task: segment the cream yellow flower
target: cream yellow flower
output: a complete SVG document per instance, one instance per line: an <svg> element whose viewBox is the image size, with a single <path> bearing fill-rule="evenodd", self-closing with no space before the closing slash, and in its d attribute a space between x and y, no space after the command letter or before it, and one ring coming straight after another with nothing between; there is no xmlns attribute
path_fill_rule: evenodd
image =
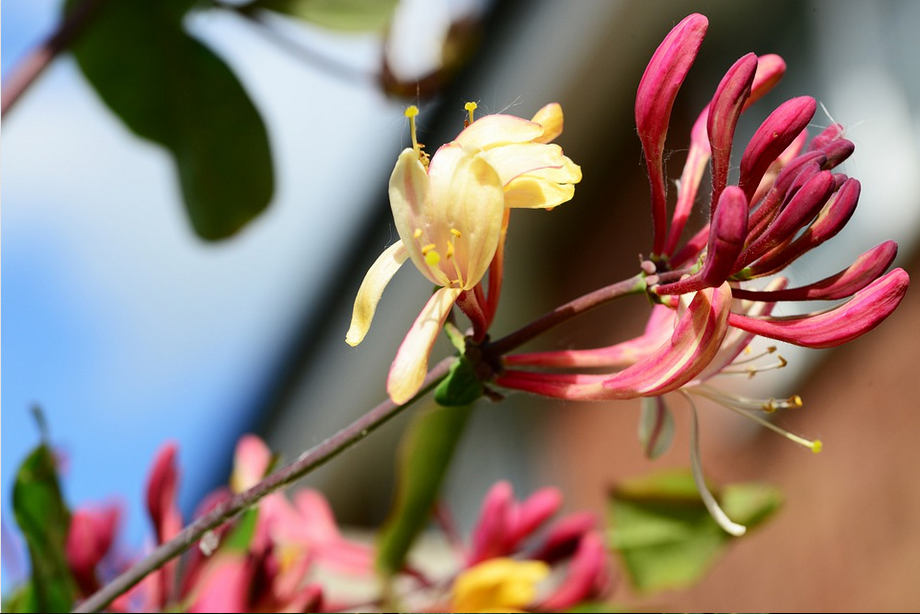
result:
<svg viewBox="0 0 920 614"><path fill-rule="evenodd" d="M428 358L438 332L458 297L479 285L503 239L503 226L507 207L552 208L573 198L575 184L581 180L581 169L562 153L560 146L548 143L562 132L563 118L561 107L556 102L545 106L530 120L502 114L488 115L473 122L474 103L467 103L471 123L453 141L440 147L429 161L415 137L415 106L408 109L413 145L400 153L389 183L390 204L400 240L385 250L368 271L358 291L346 342L353 346L361 342L369 329L377 305L388 282L408 258L424 276L440 288L429 299L403 341L392 364L387 383L388 392L393 402L406 403L418 390L426 374Z"/></svg>
<svg viewBox="0 0 920 614"><path fill-rule="evenodd" d="M494 558L479 564L461 573L454 582L451 609L455 612L520 612L535 600L537 593L537 584L549 575L549 567L545 562L535 560L521 561L508 558Z"/></svg>

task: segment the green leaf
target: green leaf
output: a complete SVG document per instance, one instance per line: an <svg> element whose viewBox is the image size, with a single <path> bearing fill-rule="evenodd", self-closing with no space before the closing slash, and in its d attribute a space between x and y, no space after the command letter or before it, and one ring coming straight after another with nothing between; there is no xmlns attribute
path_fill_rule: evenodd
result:
<svg viewBox="0 0 920 614"><path fill-rule="evenodd" d="M272 160L266 129L259 113L229 67L208 48L185 33L180 19L192 4L192 0L121 0L105 3L72 49L82 72L107 106L136 134L169 149L176 165L186 209L197 235L211 241L231 236L267 207L274 189ZM65 4L68 9L76 3L70 0Z"/></svg>
<svg viewBox="0 0 920 614"><path fill-rule="evenodd" d="M472 365L465 357L461 356L451 365L448 375L436 388L434 397L436 402L443 406L451 407L468 405L483 395L483 384L478 378Z"/></svg>
<svg viewBox="0 0 920 614"><path fill-rule="evenodd" d="M32 451L19 468L13 488L13 508L15 517L27 543L31 564L31 597L27 593L21 602L25 609L46 612L70 611L76 595L76 587L67 563L66 554L66 541L70 523L70 514L63 500L58 482L54 457L47 445L43 443Z"/></svg>
<svg viewBox="0 0 920 614"><path fill-rule="evenodd" d="M378 539L376 568L387 577L402 569L411 545L428 520L450 462L471 412L471 406L455 407L436 407L418 413L407 430L400 445L398 460L397 490L394 505Z"/></svg>
<svg viewBox="0 0 920 614"><path fill-rule="evenodd" d="M609 505L611 524L609 545L619 552L630 580L636 589L645 592L683 588L697 583L734 538L722 530L710 516L698 494L691 473L679 470L660 473L624 483L613 491ZM720 504L730 518L752 529L764 521L780 507L782 498L778 490L767 485L749 483L725 486L721 491Z"/></svg>
<svg viewBox="0 0 920 614"><path fill-rule="evenodd" d="M344 31L359 31L382 30L389 22L399 0L258 0L246 6L246 9L255 8L266 9L307 21L325 28Z"/></svg>

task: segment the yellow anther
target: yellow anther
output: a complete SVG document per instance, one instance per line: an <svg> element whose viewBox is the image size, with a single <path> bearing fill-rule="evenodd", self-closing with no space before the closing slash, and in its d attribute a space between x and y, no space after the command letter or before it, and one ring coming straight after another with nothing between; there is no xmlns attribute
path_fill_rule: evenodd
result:
<svg viewBox="0 0 920 614"><path fill-rule="evenodd" d="M412 119L419 114L419 108L415 105L409 105L404 112L405 117Z"/></svg>
<svg viewBox="0 0 920 614"><path fill-rule="evenodd" d="M421 252L423 255L427 255L427 253L435 249L436 245L433 243L429 243L421 248Z"/></svg>
<svg viewBox="0 0 920 614"><path fill-rule="evenodd" d="M791 405L793 407L797 408L801 408L804 404L802 398L798 395L794 395L787 400Z"/></svg>
<svg viewBox="0 0 920 614"><path fill-rule="evenodd" d="M447 259L451 259L453 257L454 253L454 246L453 242L449 241L447 243L447 248L445 256Z"/></svg>
<svg viewBox="0 0 920 614"><path fill-rule="evenodd" d="M422 236L423 232L421 228L416 228L413 234L413 238L416 239L420 238Z"/></svg>
<svg viewBox="0 0 920 614"><path fill-rule="evenodd" d="M788 365L788 361L782 356L781 355L777 355L777 359L778 359L780 364L779 364L777 368L783 368L787 366Z"/></svg>
<svg viewBox="0 0 920 614"><path fill-rule="evenodd" d="M816 454L821 452L823 448L823 444L821 440L814 440L811 445L812 452Z"/></svg>
<svg viewBox="0 0 920 614"><path fill-rule="evenodd" d="M777 347L775 346L768 346L766 349L766 353L774 353L777 349Z"/></svg>
<svg viewBox="0 0 920 614"><path fill-rule="evenodd" d="M455 228L451 228L450 231L452 235L458 238L462 236L461 232Z"/></svg>
<svg viewBox="0 0 920 614"><path fill-rule="evenodd" d="M425 253L424 257L427 264L432 267L437 266L440 261L440 256L437 250L433 249Z"/></svg>
<svg viewBox="0 0 920 614"><path fill-rule="evenodd" d="M777 405L775 399L769 399L768 401L762 404L761 409L767 413L772 413L776 411Z"/></svg>
<svg viewBox="0 0 920 614"><path fill-rule="evenodd" d="M419 113L418 107L414 105L409 105L403 114L409 119L410 127L410 134L413 148L423 165L427 168L428 162L428 155L421 150L425 146L417 141L416 124L415 118Z"/></svg>
<svg viewBox="0 0 920 614"><path fill-rule="evenodd" d="M467 125L468 125L474 122L474 112L478 107L477 103L472 101L465 103L464 107L468 114L468 120Z"/></svg>

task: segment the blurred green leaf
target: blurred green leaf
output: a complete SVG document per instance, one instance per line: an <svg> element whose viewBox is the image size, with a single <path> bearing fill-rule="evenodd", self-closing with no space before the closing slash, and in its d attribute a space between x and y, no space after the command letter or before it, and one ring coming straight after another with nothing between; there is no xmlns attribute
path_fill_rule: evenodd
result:
<svg viewBox="0 0 920 614"><path fill-rule="evenodd" d="M246 510L224 540L221 547L236 553L247 553L257 525L259 511L259 507L253 507Z"/></svg>
<svg viewBox="0 0 920 614"><path fill-rule="evenodd" d="M460 356L451 366L447 377L437 386L434 397L437 403L443 406L451 407L468 405L483 395L483 386L476 374L472 365L465 357Z"/></svg>
<svg viewBox="0 0 920 614"><path fill-rule="evenodd" d="M394 505L378 539L377 569L389 577L403 568L409 550L416 537L426 524L455 450L471 412L471 405L454 407L437 407L420 412L414 418L401 441L398 459L397 487Z"/></svg>
<svg viewBox="0 0 920 614"><path fill-rule="evenodd" d="M135 133L170 150L177 167L184 201L194 229L203 239L216 240L231 236L268 206L274 187L272 160L266 129L256 108L231 70L216 54L184 32L181 20L194 0L120 0L106 3L72 49L82 72L108 107ZM70 0L65 4L68 10L77 2Z"/></svg>
<svg viewBox="0 0 920 614"><path fill-rule="evenodd" d="M722 530L710 516L698 494L691 473L687 471L670 471L629 481L616 488L611 495L609 510L612 527L610 531L609 545L620 554L634 588L644 592L683 588L700 580L719 555L734 538ZM752 529L767 519L781 505L782 497L777 489L763 484L736 484L721 488L720 504L730 518Z"/></svg>
<svg viewBox="0 0 920 614"><path fill-rule="evenodd" d="M63 500L58 482L54 457L47 445L43 443L32 451L19 468L13 488L13 508L15 517L27 543L31 564L31 592L27 588L18 605L25 610L48 612L67 612L72 607L76 594L76 586L68 566L66 556L66 542L70 521L70 514Z"/></svg>
<svg viewBox="0 0 920 614"><path fill-rule="evenodd" d="M329 29L345 31L359 31L380 30L389 23L398 0L258 0L247 5L245 9L256 8L265 9L291 16Z"/></svg>

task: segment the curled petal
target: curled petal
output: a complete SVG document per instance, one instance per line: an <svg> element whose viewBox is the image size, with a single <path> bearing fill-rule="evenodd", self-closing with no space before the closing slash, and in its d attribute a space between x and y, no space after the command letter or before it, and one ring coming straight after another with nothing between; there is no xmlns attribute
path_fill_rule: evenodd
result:
<svg viewBox="0 0 920 614"><path fill-rule="evenodd" d="M751 92L751 88L758 65L757 56L750 52L738 60L727 72L717 88L711 103L707 123L707 131L710 143L712 158L712 178L713 186L711 202L711 215L714 211L727 181L732 143L736 126L744 105Z"/></svg>
<svg viewBox="0 0 920 614"><path fill-rule="evenodd" d="M733 297L757 301L834 300L848 297L864 288L880 276L892 263L897 253L897 244L893 241L886 241L861 255L853 264L836 274L808 285L791 289L757 291L738 288L733 290Z"/></svg>
<svg viewBox="0 0 920 614"><path fill-rule="evenodd" d="M654 459L665 453L669 448L673 439L674 431L674 421L662 395L653 397L643 397L638 428L638 437L644 453L648 459Z"/></svg>
<svg viewBox="0 0 920 614"><path fill-rule="evenodd" d="M462 290L458 288L440 288L430 298L413 324L400 346L390 369L387 381L387 392L394 403L402 404L410 400L419 390L427 372L428 359L435 340L451 308Z"/></svg>
<svg viewBox="0 0 920 614"><path fill-rule="evenodd" d="M858 337L880 324L898 305L906 292L909 282L909 275L898 267L858 292L847 302L835 308L819 313L779 318L753 318L737 314L729 314L729 325L760 335L806 347L817 348L835 347Z"/></svg>
<svg viewBox="0 0 920 614"><path fill-rule="evenodd" d="M505 206L511 208L540 208L551 209L572 199L574 195L575 188L573 184L552 182L531 174L524 174L511 181L505 188Z"/></svg>
<svg viewBox="0 0 920 614"><path fill-rule="evenodd" d="M463 130L454 141L465 149L473 153L499 146L517 143L525 143L534 141L544 136L544 126L539 123L510 115L500 114L491 114L475 121Z"/></svg>
<svg viewBox="0 0 920 614"><path fill-rule="evenodd" d="M662 155L672 108L677 94L695 58L706 32L708 21L704 16L694 13L685 18L670 31L654 53L644 73L637 90L635 113L636 123L646 160L652 196L652 211L655 230L654 253L661 254L665 244L666 218L666 198L662 164Z"/></svg>
<svg viewBox="0 0 920 614"><path fill-rule="evenodd" d="M807 125L815 113L816 103L812 97L803 96L789 100L782 104L768 116L754 134L743 154L740 165L741 172L739 184L750 201L767 169L772 163L795 139Z"/></svg>
<svg viewBox="0 0 920 614"><path fill-rule="evenodd" d="M401 239L389 247L380 255L367 272L355 298L351 323L346 335L346 342L353 347L360 344L370 327L378 303L386 286L408 257L408 252Z"/></svg>
<svg viewBox="0 0 920 614"><path fill-rule="evenodd" d="M712 219L705 263L701 273L702 279L709 287L721 285L733 271L734 264L743 247L747 231L748 205L746 197L739 187L729 186L722 193Z"/></svg>
<svg viewBox="0 0 920 614"><path fill-rule="evenodd" d="M569 557L574 553L582 537L587 533L597 528L599 523L596 514L589 512L578 512L566 516L553 524L549 529L544 540L536 551L527 558L541 560L551 564Z"/></svg>
<svg viewBox="0 0 920 614"><path fill-rule="evenodd" d="M506 185L518 176L540 170L547 169L540 175L549 180L561 183L576 183L581 180L581 169L563 154L560 146L553 144L525 143L508 145L491 149L480 155L493 167L498 174L502 185Z"/></svg>
<svg viewBox="0 0 920 614"><path fill-rule="evenodd" d="M543 132L541 136L532 140L538 143L549 143L560 135L563 130L563 114L561 106L557 103L549 103L540 109L533 117L531 121L539 124L543 127Z"/></svg>
<svg viewBox="0 0 920 614"><path fill-rule="evenodd" d="M496 383L507 388L523 390L546 396L575 400L604 400L654 396L675 390L696 377L716 354L727 330L727 319L731 305L731 289L726 282L722 286L697 292L686 311L679 319L671 337L655 351L614 376L605 375L538 373L508 370L496 378Z"/></svg>
<svg viewBox="0 0 920 614"><path fill-rule="evenodd" d="M566 350L509 355L504 358L505 365L528 365L548 367L567 367L594 368L598 367L615 368L628 366L650 354L669 338L674 329L675 310L662 305L656 305L652 311L643 335L621 343L606 347L584 350Z"/></svg>
<svg viewBox="0 0 920 614"><path fill-rule="evenodd" d="M545 487L533 493L525 500L515 507L514 513L512 518L511 547L515 547L523 540L530 536L560 509L563 501L562 494L557 488Z"/></svg>

